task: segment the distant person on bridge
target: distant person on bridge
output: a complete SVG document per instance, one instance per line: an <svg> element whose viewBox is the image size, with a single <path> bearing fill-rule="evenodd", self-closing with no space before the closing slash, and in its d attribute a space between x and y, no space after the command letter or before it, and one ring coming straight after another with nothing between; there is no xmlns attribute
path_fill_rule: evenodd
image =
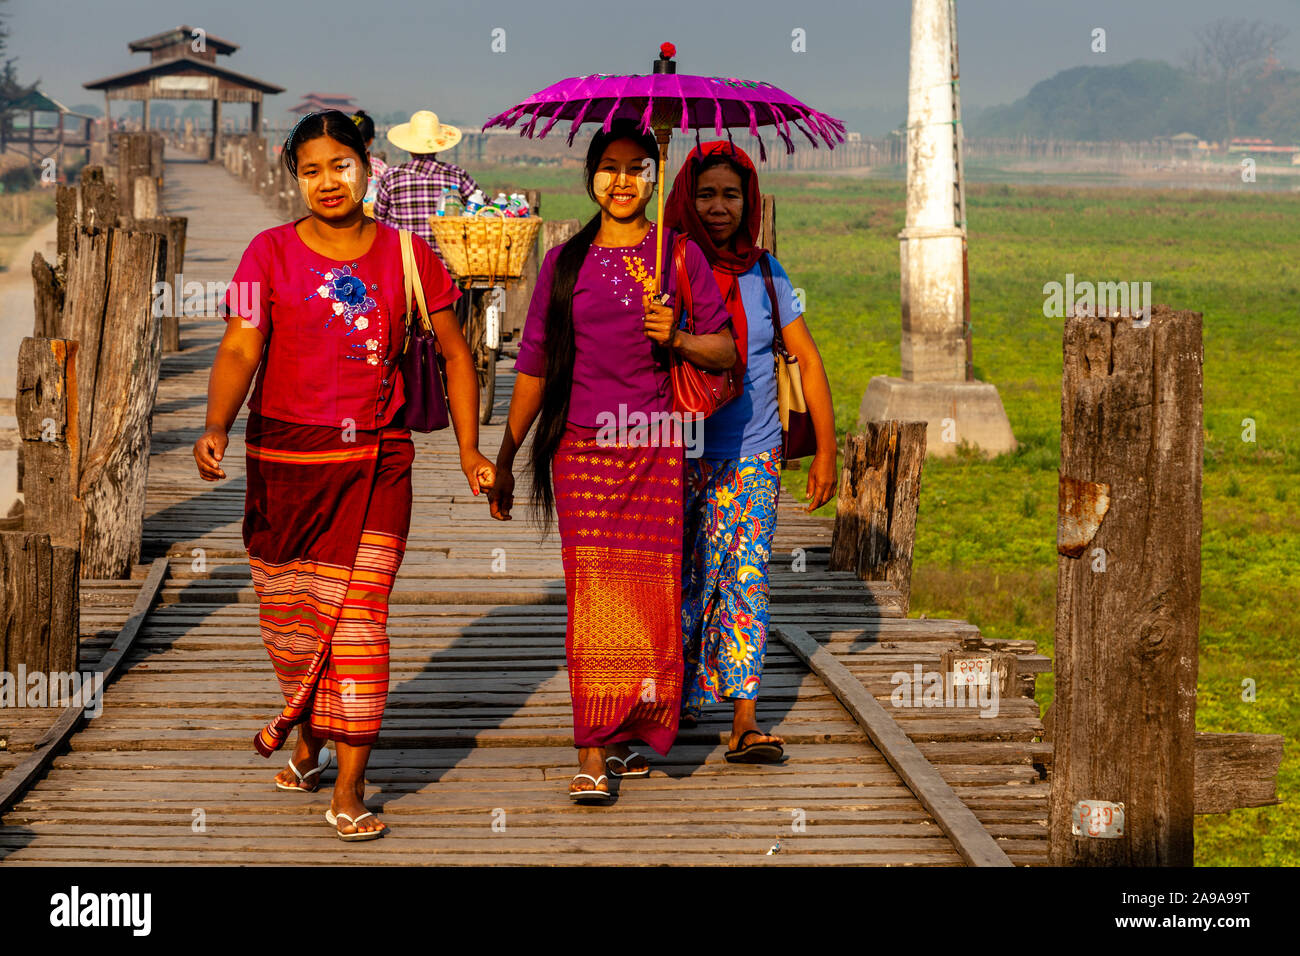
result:
<svg viewBox="0 0 1300 956"><path fill-rule="evenodd" d="M827 376L787 274L776 259L759 246L761 202L757 173L748 155L729 142L715 141L693 149L682 166L665 203L665 226L686 232L703 250L728 307L742 356L743 392L704 421L703 455L687 460L682 579L682 624L685 673L681 725L694 727L707 703L732 702L733 722L726 759L731 762L764 763L782 760L784 740L757 727L756 706L768 632L768 566L776 524L782 459L782 425L778 412L778 384L774 361L776 315L786 347L797 359L816 436L816 453L810 465L807 482L808 512L834 497L837 476L834 416Z"/></svg>
<svg viewBox="0 0 1300 956"><path fill-rule="evenodd" d="M327 819L345 842L378 838L388 828L364 807L365 768L381 727L389 686L388 602L411 524L413 441L400 416L405 398L400 366L407 310L399 233L362 214L368 152L356 124L339 110L304 115L287 137L281 159L298 184L311 215L259 233L245 251L224 301L227 324L210 376L205 432L193 446L199 474L211 482L227 477L220 464L251 380L257 374L246 428L247 486L243 532L260 607L261 633L284 695L284 709L253 739L256 750L269 758L298 727L298 742L288 766L274 779L279 790L315 792L330 758L323 742L335 740L339 770ZM414 252L432 323L445 360L448 399L464 473L474 495L493 482L493 467L478 450L477 382L473 360L452 307L460 293L427 244L413 236Z"/></svg>
<svg viewBox="0 0 1300 956"><path fill-rule="evenodd" d="M425 239L441 259L441 251L433 235L429 220L438 210L440 202L456 196L464 206L480 187L463 168L437 159L437 153L454 147L463 136L458 128L440 123L436 114L428 110L413 113L410 122L392 127L387 134L389 143L412 154L410 161L391 166L378 184L374 208L374 218L396 229L407 229Z"/></svg>
<svg viewBox="0 0 1300 956"><path fill-rule="evenodd" d="M372 151L373 142L375 134L375 124L372 118L363 110L358 110L352 117L353 121L357 126L365 142L370 164L370 169L364 203L372 207L377 195L377 188L378 182L389 169L389 165Z"/></svg>

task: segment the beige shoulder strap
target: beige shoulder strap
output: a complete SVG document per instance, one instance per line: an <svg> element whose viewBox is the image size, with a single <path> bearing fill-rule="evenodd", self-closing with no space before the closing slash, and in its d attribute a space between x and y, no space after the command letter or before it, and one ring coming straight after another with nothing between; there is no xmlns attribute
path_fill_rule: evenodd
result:
<svg viewBox="0 0 1300 956"><path fill-rule="evenodd" d="M404 276L405 296L408 317L410 315L413 289L415 302L418 307L421 323L427 332L433 331L428 312L422 284L415 259L410 231L404 229L399 231Z"/></svg>

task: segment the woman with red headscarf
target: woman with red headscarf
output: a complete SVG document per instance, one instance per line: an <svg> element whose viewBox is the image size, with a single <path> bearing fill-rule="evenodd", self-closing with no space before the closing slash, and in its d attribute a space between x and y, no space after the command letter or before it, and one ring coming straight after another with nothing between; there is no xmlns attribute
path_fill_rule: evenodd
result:
<svg viewBox="0 0 1300 956"><path fill-rule="evenodd" d="M732 701L733 723L726 759L733 762L777 762L783 757L783 739L760 731L755 714L768 628L768 569L780 483L782 432L778 411L774 340L777 320L788 351L797 358L817 441L806 490L811 512L833 498L836 485L836 447L833 408L826 374L787 274L776 259L758 245L761 198L756 170L748 156L731 142L716 141L697 146L684 163L666 200L665 226L687 233L706 255L730 312L744 375L742 393L704 421L703 455L687 461L682 577L683 683L682 720L687 727L698 720L705 704Z"/></svg>

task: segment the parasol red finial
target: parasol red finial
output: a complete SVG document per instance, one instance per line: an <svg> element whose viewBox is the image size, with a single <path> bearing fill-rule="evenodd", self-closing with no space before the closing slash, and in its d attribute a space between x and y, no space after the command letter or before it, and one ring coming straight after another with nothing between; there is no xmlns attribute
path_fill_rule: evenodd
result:
<svg viewBox="0 0 1300 956"><path fill-rule="evenodd" d="M676 53L676 46L670 42L661 43L659 58L652 63L652 71L656 74L676 74L676 63L672 58Z"/></svg>

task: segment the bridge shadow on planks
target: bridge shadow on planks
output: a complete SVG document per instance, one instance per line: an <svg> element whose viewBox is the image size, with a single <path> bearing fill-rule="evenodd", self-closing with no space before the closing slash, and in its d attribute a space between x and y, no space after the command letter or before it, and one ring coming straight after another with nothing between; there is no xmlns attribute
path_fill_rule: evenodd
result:
<svg viewBox="0 0 1300 956"><path fill-rule="evenodd" d="M566 606L562 603L506 604L488 607L396 604L390 609L389 626L393 680L378 748L417 751L401 770L374 764L366 776L381 788L374 796L376 808L466 772L517 780L520 773L540 772L554 783L556 801L563 801L568 779L577 771L577 752L573 745L571 704L565 653ZM647 756L654 774L680 779L694 776L714 756L730 734L732 706L725 702L707 707L698 726L681 732L667 757L633 741L632 747ZM769 655L758 707L759 726L768 730L786 722L799 695L806 668L787 654ZM526 766L485 768L484 757L495 763L517 760ZM548 578L544 585L562 587L563 579ZM619 780L609 781L617 802ZM423 643L427 650L409 653Z"/></svg>
<svg viewBox="0 0 1300 956"><path fill-rule="evenodd" d="M37 833L29 827L15 824L3 826L3 835L0 839L0 863L4 862L7 858L27 848L37 839Z"/></svg>
<svg viewBox="0 0 1300 956"><path fill-rule="evenodd" d="M160 382L191 374L198 368L204 369L210 368L215 359L219 343L215 342L209 345L195 346L186 346L184 332L182 330L182 340L184 360L163 361L160 371ZM206 404L206 393L200 393L203 403Z"/></svg>

